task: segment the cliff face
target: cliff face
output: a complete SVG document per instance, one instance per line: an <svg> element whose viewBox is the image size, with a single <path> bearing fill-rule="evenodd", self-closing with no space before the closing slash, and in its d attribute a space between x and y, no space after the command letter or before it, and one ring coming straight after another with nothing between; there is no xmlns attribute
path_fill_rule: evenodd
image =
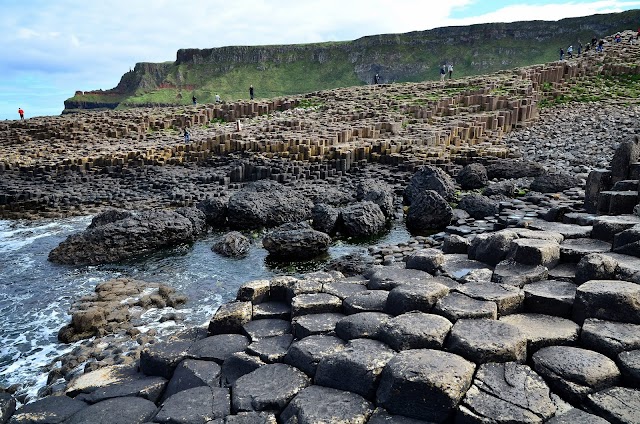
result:
<svg viewBox="0 0 640 424"><path fill-rule="evenodd" d="M212 101L216 93L229 100L248 97L248 85L254 84L258 97L268 97L314 91L352 85L371 83L374 75L378 72L383 82L419 81L438 78L439 67L444 63L453 63L456 76L470 75L556 60L558 49L581 41L586 45L593 36L602 37L626 29L636 28L640 19L640 9L616 14L596 15L550 22L542 21L485 24L459 27L448 27L402 34L389 34L369 36L347 42L308 44L303 45L237 46L206 49L179 49L175 62L158 63L138 63L133 70L124 74L119 84L112 90L87 92L65 101L66 111L81 108L189 103L193 94L201 101Z"/></svg>

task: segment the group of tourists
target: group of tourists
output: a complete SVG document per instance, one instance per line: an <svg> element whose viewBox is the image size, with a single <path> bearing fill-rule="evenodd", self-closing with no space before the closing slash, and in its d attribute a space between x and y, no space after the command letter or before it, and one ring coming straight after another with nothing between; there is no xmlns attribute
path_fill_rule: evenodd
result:
<svg viewBox="0 0 640 424"><path fill-rule="evenodd" d="M586 53L590 48L594 48L598 52L603 52L605 40L603 39L598 39L595 35L591 40L591 42L586 44L583 51L583 44L579 40L577 46L577 54L578 58L584 51ZM571 44L566 51L567 58L569 59L573 58L574 47ZM559 57L561 61L564 60L565 54L564 48L559 48ZM621 36L619 32L614 38L615 42L621 42ZM636 40L640 35L640 28L637 35ZM634 41L632 36L629 41L631 43Z"/></svg>
<svg viewBox="0 0 640 424"><path fill-rule="evenodd" d="M451 63L447 64L443 64L440 69L440 80L442 81L446 80L445 79L448 72L449 79L452 79L453 69L453 65L454 64Z"/></svg>

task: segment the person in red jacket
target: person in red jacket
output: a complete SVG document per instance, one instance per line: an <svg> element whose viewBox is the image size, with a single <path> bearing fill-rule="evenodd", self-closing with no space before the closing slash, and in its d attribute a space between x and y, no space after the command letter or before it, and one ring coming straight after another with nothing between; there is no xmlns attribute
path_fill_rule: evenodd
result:
<svg viewBox="0 0 640 424"><path fill-rule="evenodd" d="M24 112L20 107L18 110L19 115L21 120L24 120Z"/></svg>

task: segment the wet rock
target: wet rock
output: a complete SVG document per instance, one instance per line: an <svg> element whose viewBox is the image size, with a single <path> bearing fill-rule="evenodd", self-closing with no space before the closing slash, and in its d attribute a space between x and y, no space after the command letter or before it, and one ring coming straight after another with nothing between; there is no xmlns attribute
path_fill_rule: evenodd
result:
<svg viewBox="0 0 640 424"><path fill-rule="evenodd" d="M57 263L77 265L92 265L117 262L153 252L158 249L182 243L188 243L194 241L199 234L192 221L177 212L168 210L149 210L132 213L123 219L105 222L99 218L102 225L91 226L81 233L70 236L50 252L49 260Z"/></svg>
<svg viewBox="0 0 640 424"><path fill-rule="evenodd" d="M341 210L342 224L347 235L355 237L371 236L380 233L386 226L386 219L379 206L371 201L366 201L347 206Z"/></svg>
<svg viewBox="0 0 640 424"><path fill-rule="evenodd" d="M597 318L605 320L616 321L640 324L640 285L630 282L615 280L593 280L580 285L577 289L573 312L574 318L577 322L582 322L587 318ZM610 305L616 305L614 309Z"/></svg>
<svg viewBox="0 0 640 424"><path fill-rule="evenodd" d="M573 305L577 288L575 284L567 282L552 280L547 280L530 283L524 286L524 309L526 312L557 316L567 318L571 317Z"/></svg>
<svg viewBox="0 0 640 424"><path fill-rule="evenodd" d="M326 252L332 240L327 234L312 229L308 223L289 223L281 226L272 231L265 236L262 241L263 246L271 255L289 260L304 259L316 256L321 253Z"/></svg>
<svg viewBox="0 0 640 424"><path fill-rule="evenodd" d="M402 284L389 291L386 301L384 312L393 315L399 315L411 311L415 311L430 312L437 301L449 293L449 288L443 284L433 281L426 281L419 284Z"/></svg>
<svg viewBox="0 0 640 424"><path fill-rule="evenodd" d="M294 318L291 322L293 334L296 339L301 339L313 335L326 334L333 333L337 322L345 317L345 315L337 313L323 313L321 314L313 314L305 315Z"/></svg>
<svg viewBox="0 0 640 424"><path fill-rule="evenodd" d="M103 401L89 406L79 411L66 420L64 424L84 424L88 423L97 424L114 424L137 423L143 423L151 420L155 414L157 409L156 405L152 401L137 397L120 397Z"/></svg>
<svg viewBox="0 0 640 424"><path fill-rule="evenodd" d="M325 357L338 351L344 348L345 342L339 338L333 336L317 335L312 335L295 342L291 345L284 359L284 362L301 370L311 377L315 375L318 363Z"/></svg>
<svg viewBox="0 0 640 424"><path fill-rule="evenodd" d="M570 402L579 404L583 402L588 394L614 386L620 380L620 373L615 363L605 356L596 352L580 348L565 346L551 346L540 349L532 357L534 368L547 382L552 390Z"/></svg>
<svg viewBox="0 0 640 424"><path fill-rule="evenodd" d="M497 319L497 307L496 302L477 300L460 293L452 292L446 296L438 300L434 308L434 312L447 318L453 322L465 318L480 318Z"/></svg>
<svg viewBox="0 0 640 424"><path fill-rule="evenodd" d="M456 407L471 384L475 368L474 364L454 354L437 350L418 349L401 352L391 359L383 371L376 397L378 405L387 409L390 413L433 422L443 422L452 415Z"/></svg>
<svg viewBox="0 0 640 424"><path fill-rule="evenodd" d="M580 327L572 321L562 318L539 314L515 314L506 316L500 318L500 321L517 327L527 340L527 352L530 355L543 347L554 345L573 345L577 343L580 331Z"/></svg>
<svg viewBox="0 0 640 424"><path fill-rule="evenodd" d="M260 357L260 359L266 363L270 363L281 362L286 354L293 340L293 336L289 334L286 335L270 337L251 343L247 348L247 353Z"/></svg>
<svg viewBox="0 0 640 424"><path fill-rule="evenodd" d="M250 411L281 411L293 397L303 389L311 384L310 379L298 369L286 364L269 364L261 367L256 370L237 379L232 388L232 408L233 412Z"/></svg>
<svg viewBox="0 0 640 424"><path fill-rule="evenodd" d="M454 324L446 344L447 350L462 356L477 363L496 362L507 362L511 361L522 362L526 361L527 355L527 340L524 334L516 327L503 322L485 319L460 319Z"/></svg>
<svg viewBox="0 0 640 424"><path fill-rule="evenodd" d="M384 312L386 303L390 292L383 290L368 290L349 296L343 300L343 306L345 314L349 315L361 312Z"/></svg>
<svg viewBox="0 0 640 424"><path fill-rule="evenodd" d="M167 385L165 393L163 395L163 400L168 398L177 393L185 390L197 387L219 387L221 371L221 367L214 362L190 359L186 359L177 366L172 378Z"/></svg>
<svg viewBox="0 0 640 424"><path fill-rule="evenodd" d="M480 194L475 193L471 193L463 196L457 206L460 209L464 210L472 217L476 219L482 219L486 217L492 217L499 212L499 207L498 202Z"/></svg>
<svg viewBox="0 0 640 424"><path fill-rule="evenodd" d="M618 356L617 363L620 369L623 378L626 383L632 387L639 388L640 386L640 350L630 350L632 351L621 352Z"/></svg>
<svg viewBox="0 0 640 424"><path fill-rule="evenodd" d="M333 260L329 261L325 267L325 270L331 271L332 270L338 271L342 273L346 276L353 276L362 275L366 270L370 268L373 260L372 258L364 256L358 253L355 253L342 256Z"/></svg>
<svg viewBox="0 0 640 424"><path fill-rule="evenodd" d="M548 269L545 265L525 264L519 263L513 260L505 260L497 264L492 275L491 280L495 283L517 287L521 288L527 284L538 281L542 281L548 278Z"/></svg>
<svg viewBox="0 0 640 424"><path fill-rule="evenodd" d="M233 231L221 236L219 240L216 241L212 247L213 251L224 256L231 257L237 257L245 255L249 252L250 246L250 240L239 232Z"/></svg>
<svg viewBox="0 0 640 424"><path fill-rule="evenodd" d="M11 394L2 392L0 395L0 423L5 424L14 413L16 408L16 400ZM45 411L49 408L45 407L43 408ZM67 417L65 416L62 420Z"/></svg>
<svg viewBox="0 0 640 424"><path fill-rule="evenodd" d="M394 355L394 351L382 342L366 339L356 339L350 341L344 348L322 358L318 364L314 380L316 384L341 390L346 390L360 395L368 399L373 399L382 370L387 363Z"/></svg>
<svg viewBox="0 0 640 424"><path fill-rule="evenodd" d="M291 308L292 316L323 313L340 313L342 309L342 302L340 298L326 293L313 293L311 294L299 294L292 299Z"/></svg>
<svg viewBox="0 0 640 424"><path fill-rule="evenodd" d="M637 422L640 415L640 390L619 387L616 387L591 394L587 396L587 403L589 408L612 423L617 424L624 424Z"/></svg>
<svg viewBox="0 0 640 424"><path fill-rule="evenodd" d="M327 204L315 204L312 210L312 227L316 230L331 235L335 234L337 227L339 223L340 213L339 209Z"/></svg>
<svg viewBox="0 0 640 424"><path fill-rule="evenodd" d="M582 331L580 336L581 344L585 347L602 353L613 358L619 353L630 350L640 349L640 325L600 320L596 319L586 319L582 327Z"/></svg>
<svg viewBox="0 0 640 424"><path fill-rule="evenodd" d="M444 198L434 190L427 190L414 196L406 216L406 224L408 229L413 232L422 233L443 229L449 225L453 216L452 209Z"/></svg>
<svg viewBox="0 0 640 424"><path fill-rule="evenodd" d="M435 273L444 262L444 255L441 250L433 248L423 249L416 251L409 256L406 261L406 269L418 269L427 272L431 274Z"/></svg>
<svg viewBox="0 0 640 424"><path fill-rule="evenodd" d="M477 163L472 163L465 166L458 174L456 178L463 190L470 190L482 188L486 186L488 182L487 172L485 167L481 164Z"/></svg>
<svg viewBox="0 0 640 424"><path fill-rule="evenodd" d="M381 328L391 317L390 315L379 312L362 312L347 316L336 323L335 330L337 336L346 341L361 338L370 338L375 339L379 338L379 332Z"/></svg>
<svg viewBox="0 0 640 424"><path fill-rule="evenodd" d="M445 318L438 315L428 314L422 312L412 311L390 319L383 323L379 331L379 339L397 351L412 349L437 349L442 348L445 339L449 333L452 326L451 322Z"/></svg>
<svg viewBox="0 0 640 424"><path fill-rule="evenodd" d="M457 419L461 422L538 423L545 422L555 414L556 407L550 396L550 391L545 381L528 366L511 362L502 364L494 363L484 364L480 366L470 387L460 405Z"/></svg>
<svg viewBox="0 0 640 424"><path fill-rule="evenodd" d="M280 419L283 423L290 424L343 423L365 423L373 411L373 404L362 397L353 393L314 385L301 390L280 415Z"/></svg>
<svg viewBox="0 0 640 424"><path fill-rule="evenodd" d="M278 336L291 333L291 324L289 321L280 319L261 319L259 320L254 320L249 322L243 326L243 332L252 342L266 337Z"/></svg>
<svg viewBox="0 0 640 424"><path fill-rule="evenodd" d="M252 315L252 304L248 301L242 302L234 302L226 303L220 306L210 321L208 328L209 333L213 335L217 334L234 333L240 333L244 325L251 321Z"/></svg>
<svg viewBox="0 0 640 424"><path fill-rule="evenodd" d="M244 351L249 344L248 338L243 335L237 334L221 334L204 338L204 339L197 341L190 346L187 352L187 356L192 359L197 359L211 361L221 364L230 356L234 353Z"/></svg>
<svg viewBox="0 0 640 424"><path fill-rule="evenodd" d="M257 369L266 364L258 357L242 352L235 353L225 360L221 368L221 382L223 386L228 387L233 385L237 379L256 370Z"/></svg>
<svg viewBox="0 0 640 424"><path fill-rule="evenodd" d="M434 191L446 200L453 200L455 195L455 184L450 176L440 169L433 166L426 165L421 167L411 178L407 186L404 191L404 198L406 202L412 205L422 196L425 191Z"/></svg>
<svg viewBox="0 0 640 424"><path fill-rule="evenodd" d="M230 197L228 205L228 222L233 228L248 229L264 227L274 227L291 222L300 222L311 217L312 203L298 192L291 188L269 180L261 180L248 185L242 190L237 192Z"/></svg>
<svg viewBox="0 0 640 424"><path fill-rule="evenodd" d="M496 303L499 315L506 315L520 311L522 307L524 299L524 292L516 287L493 283L487 283L479 282L461 285L456 291L474 299L486 301L492 301Z"/></svg>
<svg viewBox="0 0 640 424"><path fill-rule="evenodd" d="M202 386L189 389L176 393L164 401L159 411L153 420L157 423L176 423L185 424L198 422L203 423L213 420L223 418L230 414L230 399L229 390L225 388L217 388L206 386Z"/></svg>
<svg viewBox="0 0 640 424"><path fill-rule="evenodd" d="M13 408L2 409L6 412L1 415L0 422L5 423L9 422L13 424L40 424L49 423L54 424L61 423L79 411L87 407L87 403L65 396L51 396L45 398L39 399L34 402L26 404L19 408L14 415L15 405L15 400L13 400ZM3 397L7 398L9 395L2 393Z"/></svg>

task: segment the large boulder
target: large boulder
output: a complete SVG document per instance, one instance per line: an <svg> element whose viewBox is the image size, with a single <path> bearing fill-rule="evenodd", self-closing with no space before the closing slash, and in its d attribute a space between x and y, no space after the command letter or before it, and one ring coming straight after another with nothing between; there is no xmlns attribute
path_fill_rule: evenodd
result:
<svg viewBox="0 0 640 424"><path fill-rule="evenodd" d="M422 167L412 176L408 185L404 191L404 198L407 203L412 204L427 190L432 190L448 201L453 200L455 196L455 184L452 178L441 169L433 166L426 165Z"/></svg>
<svg viewBox="0 0 640 424"><path fill-rule="evenodd" d="M488 182L487 171L483 165L478 163L472 163L465 166L459 173L456 178L458 182L464 190L470 190L482 188L486 186Z"/></svg>
<svg viewBox="0 0 640 424"><path fill-rule="evenodd" d="M208 198L198 203L196 207L204 213L208 224L217 227L226 225L227 211L229 199L228 197L211 197L213 198Z"/></svg>
<svg viewBox="0 0 640 424"><path fill-rule="evenodd" d="M636 225L619 233L614 236L613 251L617 253L635 256L640 258L640 224L636 224Z"/></svg>
<svg viewBox="0 0 640 424"><path fill-rule="evenodd" d="M316 256L322 252L326 252L332 240L330 236L324 233L315 230L307 223L289 223L281 226L272 231L263 238L263 247L272 255L289 259L302 259Z"/></svg>
<svg viewBox="0 0 640 424"><path fill-rule="evenodd" d="M343 229L347 235L356 237L363 236L371 236L377 234L385 228L386 224L386 218L379 206L371 201L365 201L346 206L341 212Z"/></svg>
<svg viewBox="0 0 640 424"><path fill-rule="evenodd" d="M223 235L216 241L212 247L213 251L221 255L229 257L236 257L246 255L250 248L250 240L239 232L233 231Z"/></svg>
<svg viewBox="0 0 640 424"><path fill-rule="evenodd" d="M610 164L612 183L615 183L619 181L629 179L630 164L640 161L640 140L637 135L633 140L622 142L616 150Z"/></svg>
<svg viewBox="0 0 640 424"><path fill-rule="evenodd" d="M450 224L453 216L453 212L451 207L443 197L434 190L426 190L421 193L412 194L412 201L406 217L406 223L408 228L414 232L428 232L436 230L441 230Z"/></svg>
<svg viewBox="0 0 640 424"><path fill-rule="evenodd" d="M378 205L383 213L387 217L392 217L394 210L394 194L391 188L386 183L370 179L360 182L356 188L356 198L360 201L370 201Z"/></svg>
<svg viewBox="0 0 640 424"><path fill-rule="evenodd" d="M315 230L330 234L334 234L338 225L340 216L340 210L333 206L322 203L314 205L312 212L312 225Z"/></svg>
<svg viewBox="0 0 640 424"><path fill-rule="evenodd" d="M293 189L270 180L262 180L250 184L242 190L236 193L229 199L228 208L228 221L231 226L242 229L266 227L273 227L290 222L299 222L311 217L312 202Z"/></svg>
<svg viewBox="0 0 640 424"><path fill-rule="evenodd" d="M545 173L544 167L540 164L536 162L530 161L501 160L487 166L487 174L489 179L499 178L500 179L507 179L529 177L535 177Z"/></svg>
<svg viewBox="0 0 640 424"><path fill-rule="evenodd" d="M510 250L511 242L518 238L518 234L509 230L503 230L493 233L486 233L477 235L472 241L469 247L468 254L469 259L473 259L479 261L495 266L500 262L505 259Z"/></svg>
<svg viewBox="0 0 640 424"><path fill-rule="evenodd" d="M97 215L86 230L78 234L71 235L49 253L49 260L58 263L77 265L92 265L117 262L147 254L159 249L183 243L193 242L197 236L201 234L201 224L194 225L194 221L175 211L167 210L147 210L149 211L119 213L107 212Z"/></svg>
<svg viewBox="0 0 640 424"><path fill-rule="evenodd" d="M557 193L578 186L580 184L578 179L572 175L563 173L557 173L553 174L545 174L537 176L530 185L531 190L543 193Z"/></svg>
<svg viewBox="0 0 640 424"><path fill-rule="evenodd" d="M469 193L471 194L464 195L458 204L458 208L467 212L472 217L476 219L482 219L482 218L495 215L499 210L498 202L480 194L474 193Z"/></svg>

